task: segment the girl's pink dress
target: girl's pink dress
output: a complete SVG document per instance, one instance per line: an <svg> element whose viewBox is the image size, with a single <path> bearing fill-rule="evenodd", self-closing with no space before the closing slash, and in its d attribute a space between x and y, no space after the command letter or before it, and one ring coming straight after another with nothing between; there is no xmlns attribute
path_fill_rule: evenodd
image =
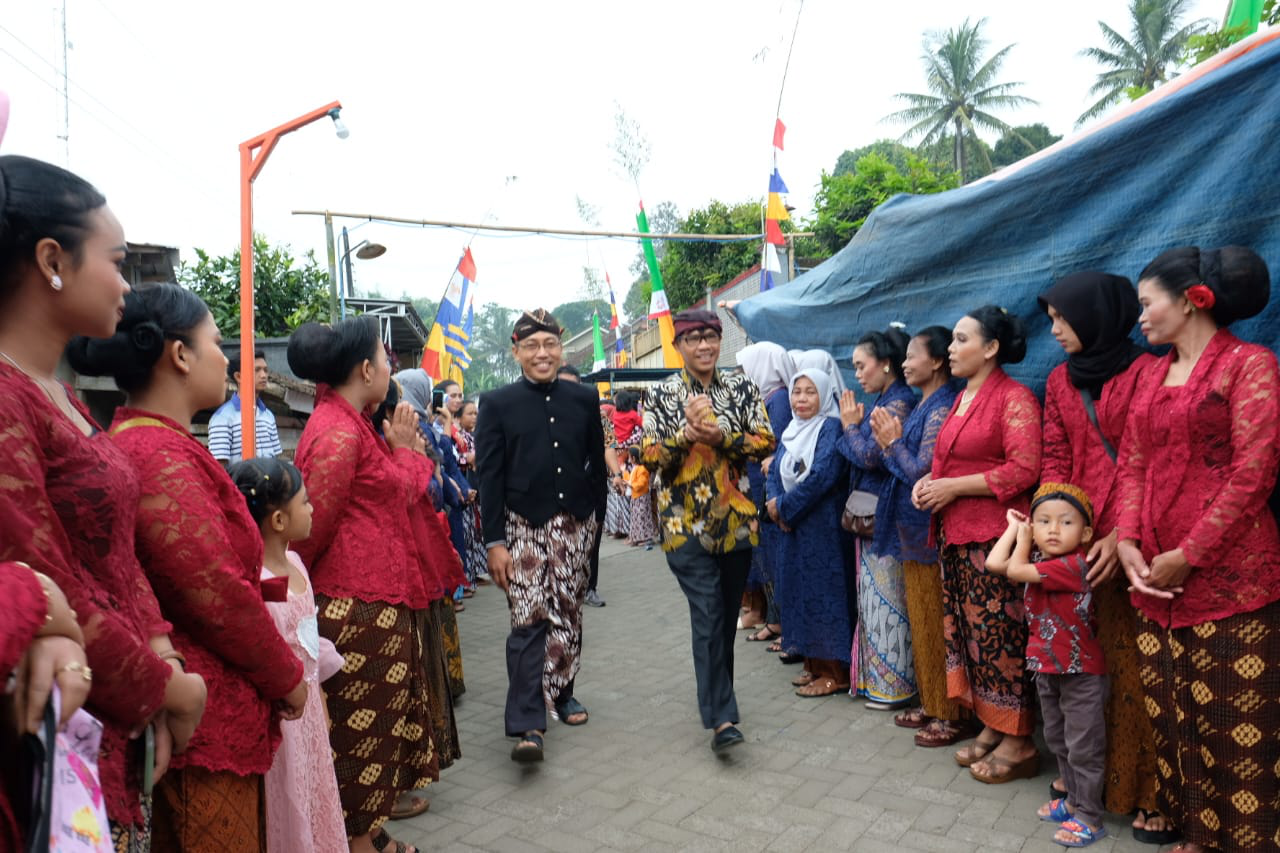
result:
<svg viewBox="0 0 1280 853"><path fill-rule="evenodd" d="M282 740L265 780L268 853L347 853L348 845L329 739L320 682L338 670L343 664L332 643L318 635L315 603L309 576L299 556L290 550L286 555L307 581L307 589L300 594L289 590L287 600L266 604L282 635L303 664L308 693L304 714L298 720L281 722ZM261 579L268 580L275 576L264 568Z"/></svg>

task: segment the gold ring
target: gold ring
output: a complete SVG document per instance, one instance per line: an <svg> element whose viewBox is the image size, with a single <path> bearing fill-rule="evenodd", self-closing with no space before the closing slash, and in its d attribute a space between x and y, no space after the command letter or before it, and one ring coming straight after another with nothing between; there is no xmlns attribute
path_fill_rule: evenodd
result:
<svg viewBox="0 0 1280 853"><path fill-rule="evenodd" d="M72 661L61 668L58 672L79 672L84 681L88 682L92 680L92 672L91 668L76 661Z"/></svg>

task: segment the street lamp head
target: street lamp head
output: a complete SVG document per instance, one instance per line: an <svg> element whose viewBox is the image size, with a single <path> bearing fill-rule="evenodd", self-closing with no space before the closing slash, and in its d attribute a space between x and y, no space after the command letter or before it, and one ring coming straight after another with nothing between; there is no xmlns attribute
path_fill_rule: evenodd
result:
<svg viewBox="0 0 1280 853"><path fill-rule="evenodd" d="M336 134L339 139L345 139L349 137L349 130L340 117L340 108L334 108L327 113L334 123Z"/></svg>
<svg viewBox="0 0 1280 853"><path fill-rule="evenodd" d="M383 244L367 242L355 252L356 257L363 260L371 259L379 257L384 254L387 250Z"/></svg>

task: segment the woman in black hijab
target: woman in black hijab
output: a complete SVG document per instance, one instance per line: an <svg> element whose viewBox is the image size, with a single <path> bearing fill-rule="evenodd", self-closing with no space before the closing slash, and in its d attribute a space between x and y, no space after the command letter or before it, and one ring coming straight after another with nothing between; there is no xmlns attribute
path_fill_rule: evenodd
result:
<svg viewBox="0 0 1280 853"><path fill-rule="evenodd" d="M1052 321L1052 333L1067 355L1067 361L1052 371L1046 385L1041 482L1071 482L1087 492L1095 508L1095 538L1088 556L1101 641L1108 666L1110 693L1106 710L1108 734L1105 804L1108 811L1123 814L1138 810L1133 825L1137 840L1162 844L1174 839L1166 820L1155 811L1155 758L1152 728L1146 711L1135 646L1135 616L1116 554L1118 505L1114 497L1117 455L1121 448L1128 407L1140 374L1155 360L1129 337L1141 310L1133 284L1125 277L1092 271L1069 274L1039 296L1039 302ZM1053 784L1052 798L1064 797L1060 779Z"/></svg>

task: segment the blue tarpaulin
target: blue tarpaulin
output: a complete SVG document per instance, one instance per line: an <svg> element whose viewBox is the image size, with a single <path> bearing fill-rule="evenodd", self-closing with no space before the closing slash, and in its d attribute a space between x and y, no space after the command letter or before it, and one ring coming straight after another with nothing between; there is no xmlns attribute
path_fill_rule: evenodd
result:
<svg viewBox="0 0 1280 853"><path fill-rule="evenodd" d="M937 195L894 197L876 209L846 247L825 262L787 284L743 301L736 312L751 339L775 341L787 348L823 348L832 352L852 379L849 355L860 334L903 321L911 331L936 323L951 328L967 311L992 302L1024 318L1029 332L1028 358L1007 371L1041 392L1049 370L1064 359L1035 298L1058 278L1075 271L1095 268L1136 279L1142 268L1163 250L1184 244L1208 248L1237 243L1254 249L1267 261L1274 278L1280 273L1280 32L1272 31L1257 36L1145 97L1116 119L1089 133L1064 141L985 180ZM1239 336L1280 350L1280 292L1261 315L1232 327Z"/></svg>

